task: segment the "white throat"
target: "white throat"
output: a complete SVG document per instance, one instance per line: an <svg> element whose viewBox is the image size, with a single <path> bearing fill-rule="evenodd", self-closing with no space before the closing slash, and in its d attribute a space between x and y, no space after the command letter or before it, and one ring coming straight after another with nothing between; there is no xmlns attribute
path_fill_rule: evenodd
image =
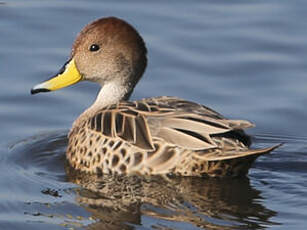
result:
<svg viewBox="0 0 307 230"><path fill-rule="evenodd" d="M100 90L94 103L89 109L92 107L96 108L94 109L99 109L118 102L122 100L128 100L131 92L130 93L131 89L128 85L123 85L117 82L109 82L105 84L104 84Z"/></svg>
<svg viewBox="0 0 307 230"><path fill-rule="evenodd" d="M77 125L78 123L92 115L94 115L96 111L105 107L109 105L114 104L122 100L128 100L133 89L129 84L124 85L119 83L120 82L109 82L104 84L100 90L94 103L86 110L82 113L74 123L73 126Z"/></svg>

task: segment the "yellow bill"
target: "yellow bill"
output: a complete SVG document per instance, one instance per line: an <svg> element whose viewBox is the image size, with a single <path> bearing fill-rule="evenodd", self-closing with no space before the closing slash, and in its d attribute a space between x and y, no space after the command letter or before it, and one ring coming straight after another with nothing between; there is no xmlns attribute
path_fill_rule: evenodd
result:
<svg viewBox="0 0 307 230"><path fill-rule="evenodd" d="M72 85L82 80L82 77L77 68L75 64L75 63L74 59L71 59L71 60L67 62L59 72L59 73L50 79L33 87L31 90L31 94L36 94L36 93L53 91L59 89Z"/></svg>

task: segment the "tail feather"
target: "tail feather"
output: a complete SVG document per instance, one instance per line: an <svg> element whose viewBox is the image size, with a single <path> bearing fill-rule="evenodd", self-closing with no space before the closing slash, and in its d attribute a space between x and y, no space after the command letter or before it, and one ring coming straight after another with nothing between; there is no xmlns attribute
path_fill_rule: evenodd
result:
<svg viewBox="0 0 307 230"><path fill-rule="evenodd" d="M212 161L217 161L233 159L238 158L242 158L254 155L257 157L261 155L269 153L282 145L283 144L278 144L271 147L260 149L248 149L245 151L239 151L241 152L235 151L227 152L227 154L225 155L219 155L217 156L211 155L205 160Z"/></svg>
<svg viewBox="0 0 307 230"><path fill-rule="evenodd" d="M268 148L260 149L247 149L246 151L229 153L227 151L227 155L223 155L215 157L210 157L212 158L207 160L208 164L208 168L204 171L204 175L212 177L237 177L246 176L252 164L258 156L268 153L281 146L283 144L279 144Z"/></svg>

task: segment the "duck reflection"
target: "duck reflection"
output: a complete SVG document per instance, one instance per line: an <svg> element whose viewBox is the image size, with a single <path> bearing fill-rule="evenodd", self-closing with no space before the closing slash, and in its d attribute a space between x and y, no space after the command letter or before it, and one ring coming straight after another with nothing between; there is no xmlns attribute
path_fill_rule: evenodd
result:
<svg viewBox="0 0 307 230"><path fill-rule="evenodd" d="M261 196L261 192L251 186L248 178L232 179L216 179L191 177L153 176L148 177L140 176L106 176L100 177L79 173L72 169L66 164L64 173L63 165L67 143L66 133L61 133L41 135L16 145L11 149L10 161L25 169L30 165L31 170L35 169L44 182L56 183L58 181L68 181L80 185L75 191L77 203L91 215L91 222L84 219L75 219L82 225L86 225L85 228L93 230L98 229L133 229L140 226L159 229L196 229L200 228L207 229L262 229L277 224L270 220L277 214L264 206L264 200ZM53 216L57 216L66 221L66 217L61 217L62 210L56 209ZM40 213L44 214L47 210L35 208Z"/></svg>
<svg viewBox="0 0 307 230"><path fill-rule="evenodd" d="M77 195L77 202L92 214L92 218L96 222L87 226L88 229L134 229L134 225L148 225L148 227L162 229L169 229L178 228L178 225L174 225L174 222L184 223L193 228L216 229L261 229L276 224L270 220L277 213L263 206L262 198L259 191L250 186L249 178L233 179L209 179L191 177L153 176L148 177L140 176L99 176L77 173L66 164L66 170L69 181L81 185L76 191ZM163 226L154 224L160 220L164 220ZM150 220L143 220L142 217L153 218Z"/></svg>

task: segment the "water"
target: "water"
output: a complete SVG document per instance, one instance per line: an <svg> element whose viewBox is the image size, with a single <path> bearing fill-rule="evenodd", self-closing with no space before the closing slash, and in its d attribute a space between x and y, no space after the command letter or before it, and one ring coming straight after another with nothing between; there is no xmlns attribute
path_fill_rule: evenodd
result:
<svg viewBox="0 0 307 230"><path fill-rule="evenodd" d="M307 214L307 154L307 108L307 86L306 82L307 64L307 2L298 0L280 1L276 0L232 1L156 1L148 3L141 1L119 1L5 0L0 2L0 58L1 62L0 111L0 229L183 229L305 229ZM60 68L69 56L70 48L75 36L83 26L94 19L111 15L123 18L135 26L145 39L149 52L149 64L145 75L134 92L133 99L162 95L174 95L205 104L230 118L251 120L258 125L247 132L253 136L254 147L262 147L283 142L283 146L269 155L259 158L250 171L248 178L231 180L203 180L195 178L104 178L100 180L73 174L65 163L66 135L72 123L80 113L93 102L98 86L88 83L82 83L53 93L31 96L29 92L33 85L48 78Z"/></svg>

